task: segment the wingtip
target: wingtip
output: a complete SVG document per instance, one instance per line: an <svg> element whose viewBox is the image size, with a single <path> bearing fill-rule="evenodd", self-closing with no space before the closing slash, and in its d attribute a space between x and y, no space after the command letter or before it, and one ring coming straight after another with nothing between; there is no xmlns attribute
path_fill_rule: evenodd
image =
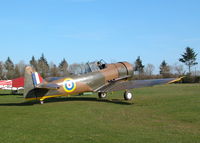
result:
<svg viewBox="0 0 200 143"><path fill-rule="evenodd" d="M182 80L185 76L184 76L177 78L167 83L169 84L177 82Z"/></svg>

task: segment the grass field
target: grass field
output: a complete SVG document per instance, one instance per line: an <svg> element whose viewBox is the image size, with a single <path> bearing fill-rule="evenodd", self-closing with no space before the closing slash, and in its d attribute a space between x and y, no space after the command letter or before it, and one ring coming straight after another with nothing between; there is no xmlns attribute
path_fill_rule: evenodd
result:
<svg viewBox="0 0 200 143"><path fill-rule="evenodd" d="M27 104L21 96L7 95L0 95L0 143L68 143L72 142L89 143L143 143L200 143L200 84L195 84L175 85L171 85L157 86L148 88L134 89L135 96L133 101L124 101L122 95L121 97L122 92L117 92L107 97L109 98L102 100L98 100L96 95L89 95L66 98L48 99L44 105L36 104L32 102Z"/></svg>

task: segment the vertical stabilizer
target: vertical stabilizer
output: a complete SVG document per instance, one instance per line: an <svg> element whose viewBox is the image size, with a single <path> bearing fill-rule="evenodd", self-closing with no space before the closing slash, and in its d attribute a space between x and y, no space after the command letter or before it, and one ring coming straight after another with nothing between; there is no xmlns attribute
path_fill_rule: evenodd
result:
<svg viewBox="0 0 200 143"><path fill-rule="evenodd" d="M35 87L43 81L42 77L37 73L39 72L33 72L32 75L33 83Z"/></svg>
<svg viewBox="0 0 200 143"><path fill-rule="evenodd" d="M26 97L29 92L30 91L32 90L39 84L43 81L42 77L35 71L35 69L30 66L28 66L25 68L25 72L24 87L24 98L26 98Z"/></svg>

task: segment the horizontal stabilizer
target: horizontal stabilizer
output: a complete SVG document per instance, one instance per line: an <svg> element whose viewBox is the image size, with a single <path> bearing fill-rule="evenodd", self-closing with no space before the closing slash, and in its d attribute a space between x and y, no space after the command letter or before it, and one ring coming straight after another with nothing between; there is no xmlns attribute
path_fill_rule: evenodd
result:
<svg viewBox="0 0 200 143"><path fill-rule="evenodd" d="M61 87L57 84L53 84L49 83L50 84L42 84L36 87L39 88L51 89L55 89L55 90L60 88Z"/></svg>
<svg viewBox="0 0 200 143"><path fill-rule="evenodd" d="M45 81L50 82L64 78L62 77L49 77L45 79Z"/></svg>

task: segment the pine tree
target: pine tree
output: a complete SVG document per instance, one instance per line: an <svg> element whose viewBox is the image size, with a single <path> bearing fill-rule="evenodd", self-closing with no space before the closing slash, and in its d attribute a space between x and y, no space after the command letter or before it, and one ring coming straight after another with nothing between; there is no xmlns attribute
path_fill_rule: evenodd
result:
<svg viewBox="0 0 200 143"><path fill-rule="evenodd" d="M135 66L134 71L137 71L139 74L140 76L144 71L144 65L142 64L142 60L140 59L140 55L136 60L135 62Z"/></svg>
<svg viewBox="0 0 200 143"><path fill-rule="evenodd" d="M181 55L183 57L179 59L180 62L185 63L186 66L188 66L188 70L190 75L191 73L191 67L198 64L196 61L197 53L195 53L193 49L189 47L186 47L185 52L185 53Z"/></svg>
<svg viewBox="0 0 200 143"><path fill-rule="evenodd" d="M169 77L170 75L170 68L166 62L167 61L163 60L160 66L160 74L164 77Z"/></svg>
<svg viewBox="0 0 200 143"><path fill-rule="evenodd" d="M48 74L49 70L49 66L47 61L45 57L44 58L44 54L42 54L42 55L38 61L38 71L44 79L45 78L46 78Z"/></svg>
<svg viewBox="0 0 200 143"><path fill-rule="evenodd" d="M65 76L69 74L67 68L68 70L68 64L66 60L64 58L59 65L59 69L61 73L61 76Z"/></svg>
<svg viewBox="0 0 200 143"><path fill-rule="evenodd" d="M7 59L8 60L6 60L4 65L6 70L6 78L8 79L12 79L13 78L15 73L14 72L14 65L11 59L10 58L9 56Z"/></svg>
<svg viewBox="0 0 200 143"><path fill-rule="evenodd" d="M30 63L31 66L35 68L36 72L38 70L38 66L37 59L36 61L34 56L32 56L32 58L29 63Z"/></svg>

